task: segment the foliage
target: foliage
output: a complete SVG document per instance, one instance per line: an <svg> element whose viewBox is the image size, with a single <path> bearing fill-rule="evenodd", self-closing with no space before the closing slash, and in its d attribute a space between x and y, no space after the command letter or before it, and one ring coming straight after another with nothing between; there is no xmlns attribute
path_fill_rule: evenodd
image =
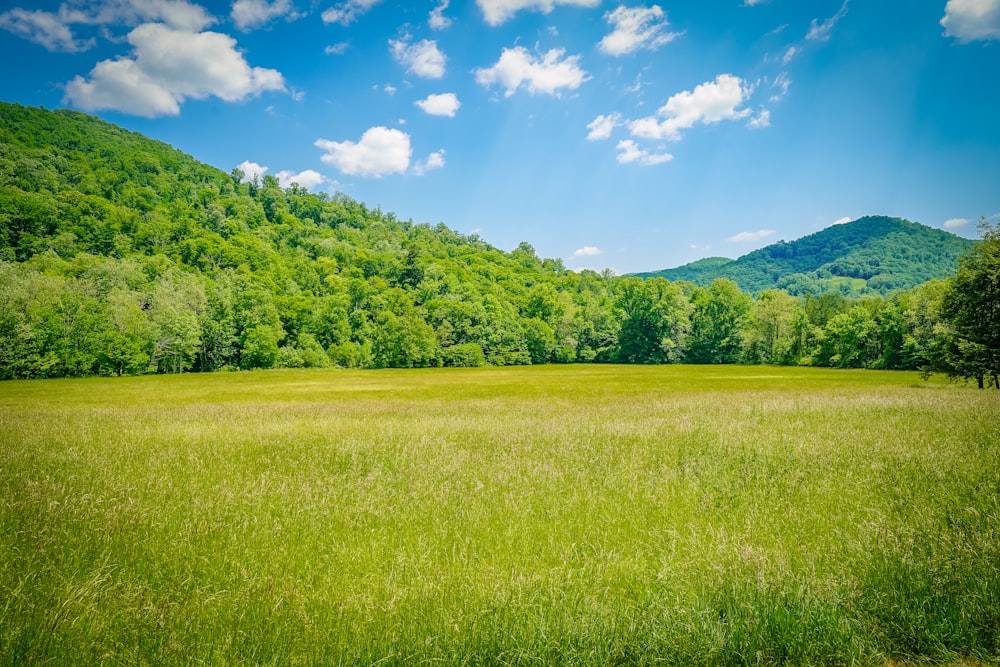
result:
<svg viewBox="0 0 1000 667"><path fill-rule="evenodd" d="M966 241L893 218L866 218L788 243L768 247L735 261L715 257L696 263L686 281L567 271L558 260L541 259L527 242L508 253L441 225L415 224L341 195L311 194L296 185L283 190L273 177L246 184L238 171L226 175L162 144L79 113L0 105L0 379L337 366L355 368L596 363L754 363L896 369L953 369L959 377L975 377L988 361L982 350L991 345L969 318L956 320L960 299L944 296L943 282L857 298L881 275L883 287L910 285L923 269L901 282L878 271L904 257L912 266L944 271L955 247L969 247ZM962 290L997 301L973 282ZM710 279L715 271L736 271L731 279ZM977 276L968 260L961 281ZM945 303L953 320L940 320Z"/></svg>
<svg viewBox="0 0 1000 667"><path fill-rule="evenodd" d="M957 275L950 281L942 299L941 306L943 336L937 357L938 367L950 376L966 380L974 377L982 389L984 381L988 377L996 388L1000 390L1000 223L992 225L984 219L979 223L983 241L961 258Z"/></svg>

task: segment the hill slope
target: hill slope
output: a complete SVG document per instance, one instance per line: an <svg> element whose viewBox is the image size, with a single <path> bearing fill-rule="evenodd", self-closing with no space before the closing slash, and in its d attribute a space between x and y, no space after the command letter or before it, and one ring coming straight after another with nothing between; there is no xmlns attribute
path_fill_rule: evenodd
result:
<svg viewBox="0 0 1000 667"><path fill-rule="evenodd" d="M847 294L879 293L884 294L897 289L908 289L933 279L942 278L954 273L958 257L969 249L974 242L944 231L898 218L867 216L846 224L836 225L791 242L781 241L733 260L710 258L673 269L637 274L643 277L659 276L672 280L687 280L704 286L721 277L733 280L745 291L756 292L772 288L784 288L791 294L818 293L834 290Z"/></svg>
<svg viewBox="0 0 1000 667"><path fill-rule="evenodd" d="M559 260L540 259L526 242L510 253L444 226L400 220L392 213L372 209L342 194L312 194L298 187L281 188L273 176L255 184L201 163L167 145L78 112L40 109L0 102L0 311L7 297L27 321L0 321L0 356L17 367L7 375L85 374L98 367L103 372L139 372L146 368L169 370L298 365L306 348L345 366L406 366L570 360L600 347L589 311L609 311L609 283L593 272L580 275L567 271ZM120 335L142 348L133 361L78 359L81 350L115 348L106 342L73 342L73 337ZM85 304L98 320L85 327L82 319L64 312L70 303ZM183 330L173 310L191 316L190 326ZM29 370L16 366L26 357L34 360ZM134 331L125 332L129 317L137 323ZM4 282L20 291L3 294ZM3 340L16 341L5 352Z"/></svg>

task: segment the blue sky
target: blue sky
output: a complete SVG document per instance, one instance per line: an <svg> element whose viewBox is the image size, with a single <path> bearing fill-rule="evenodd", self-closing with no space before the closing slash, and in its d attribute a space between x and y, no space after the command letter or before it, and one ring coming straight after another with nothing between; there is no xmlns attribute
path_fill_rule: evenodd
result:
<svg viewBox="0 0 1000 667"><path fill-rule="evenodd" d="M871 214L899 216L974 238L976 219L1000 215L1000 0L812 0L692 0L652 3L587 0L437 0L404 3L389 0L0 0L0 100L82 110L167 143L227 172L238 166L321 191L339 192L414 222L442 223L507 250L527 240L541 256L562 258L568 268L609 268L622 273L670 268L708 255L735 257L772 242L797 238L844 220Z"/></svg>

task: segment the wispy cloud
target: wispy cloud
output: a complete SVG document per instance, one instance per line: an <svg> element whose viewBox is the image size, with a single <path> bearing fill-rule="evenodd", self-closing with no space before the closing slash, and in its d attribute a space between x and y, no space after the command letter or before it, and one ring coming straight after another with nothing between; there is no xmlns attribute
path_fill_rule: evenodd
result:
<svg viewBox="0 0 1000 667"><path fill-rule="evenodd" d="M604 15L606 22L613 27L613 31L602 39L598 45L600 50L610 55L617 56L628 54L641 49L654 50L672 41L683 33L667 32L668 23L665 13L657 4L650 7L629 7L621 6Z"/></svg>
<svg viewBox="0 0 1000 667"><path fill-rule="evenodd" d="M775 230L764 229L754 232L741 232L726 239L728 242L735 243L757 242L776 233Z"/></svg>
<svg viewBox="0 0 1000 667"><path fill-rule="evenodd" d="M587 125L589 132L586 138L589 141L593 141L604 140L610 138L612 132L615 127L621 123L621 115L617 113L613 113L608 115L598 115L592 122Z"/></svg>
<svg viewBox="0 0 1000 667"><path fill-rule="evenodd" d="M616 147L619 152L616 158L620 164L636 163L645 166L653 166L673 160L673 155L666 152L655 153L640 148L634 140L623 140L618 142Z"/></svg>
<svg viewBox="0 0 1000 667"><path fill-rule="evenodd" d="M809 40L827 41L836 25L847 13L848 7L848 1L844 0L840 9L830 18L821 22L817 19L812 20L810 29L805 38Z"/></svg>
<svg viewBox="0 0 1000 667"><path fill-rule="evenodd" d="M549 13L558 5L572 5L584 7L593 7L599 5L601 0L476 0L476 4L480 7L487 23L494 26L500 25L510 19L520 10L528 10L539 11L543 13Z"/></svg>

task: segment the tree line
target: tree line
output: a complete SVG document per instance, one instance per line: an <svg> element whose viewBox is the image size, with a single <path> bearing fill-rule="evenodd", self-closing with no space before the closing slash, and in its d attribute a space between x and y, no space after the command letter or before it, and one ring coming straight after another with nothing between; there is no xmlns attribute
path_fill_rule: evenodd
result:
<svg viewBox="0 0 1000 667"><path fill-rule="evenodd" d="M249 181L237 170L227 175L163 144L74 112L57 112L0 104L0 379L330 366L365 368L576 363L731 363L807 365L846 368L923 369L996 385L1000 299L997 228L983 222L983 239L960 261L956 276L890 294L850 298L839 292L793 296L781 288L747 294L725 278L707 285L567 270L559 260L539 258L527 242L508 253L442 225L416 224L340 195L313 194L296 185L284 189L271 175Z"/></svg>
<svg viewBox="0 0 1000 667"><path fill-rule="evenodd" d="M774 288L751 297L725 278L704 287L657 278L616 277L589 272L553 272L548 279L525 284L516 299L499 289L484 291L438 263L414 264L391 283L381 276L345 276L336 271L316 275L319 294L288 279L280 288L245 268L226 268L207 275L158 255L118 258L79 253L66 260L52 250L20 263L0 261L0 378L22 378L336 366L362 368L501 365L585 362L656 364L664 363L809 365L826 367L924 370L997 383L997 230L991 227L985 240L953 279L932 282L887 297L846 298L837 292L797 298ZM992 277L975 266L986 257L992 262ZM523 244L519 251L528 263L541 263Z"/></svg>

